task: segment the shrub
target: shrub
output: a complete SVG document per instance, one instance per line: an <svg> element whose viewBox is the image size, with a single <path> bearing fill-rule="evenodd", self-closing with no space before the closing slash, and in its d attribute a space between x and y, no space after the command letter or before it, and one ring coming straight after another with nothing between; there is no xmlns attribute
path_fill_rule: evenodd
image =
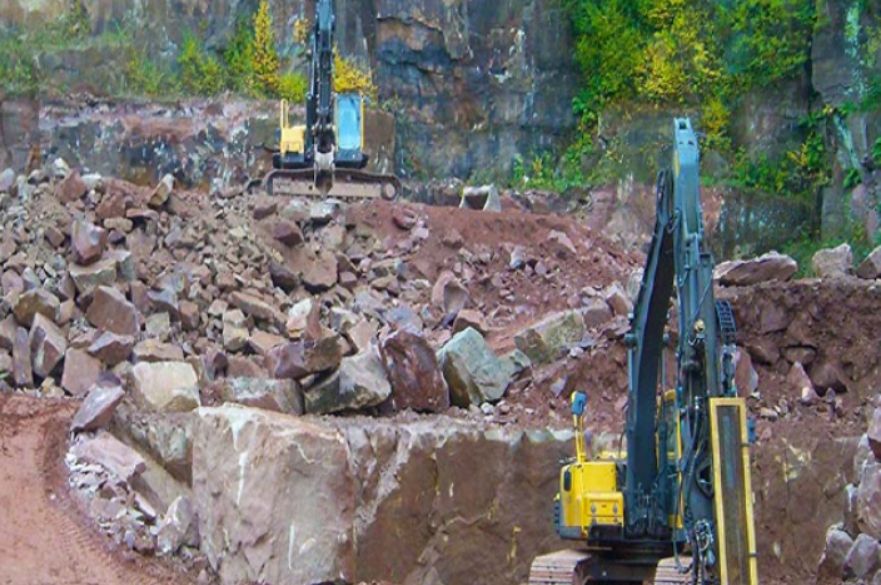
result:
<svg viewBox="0 0 881 585"><path fill-rule="evenodd" d="M293 72L281 75L279 79L279 87L278 92L280 98L293 102L304 102L308 88L308 81L306 77L299 73Z"/></svg>
<svg viewBox="0 0 881 585"><path fill-rule="evenodd" d="M191 32L184 34L184 40L178 60L181 87L186 93L201 95L214 95L220 92L224 86L224 72L216 58L207 54L202 47L200 40Z"/></svg>
<svg viewBox="0 0 881 585"><path fill-rule="evenodd" d="M226 71L226 84L228 89L249 95L255 93L255 77L253 65L254 32L248 19L241 18L237 23L234 34L223 53L223 58Z"/></svg>
<svg viewBox="0 0 881 585"><path fill-rule="evenodd" d="M357 92L376 100L377 95L377 89L372 80L371 74L369 70L364 70L352 61L341 56L337 50L334 51L334 91L341 93L353 92Z"/></svg>

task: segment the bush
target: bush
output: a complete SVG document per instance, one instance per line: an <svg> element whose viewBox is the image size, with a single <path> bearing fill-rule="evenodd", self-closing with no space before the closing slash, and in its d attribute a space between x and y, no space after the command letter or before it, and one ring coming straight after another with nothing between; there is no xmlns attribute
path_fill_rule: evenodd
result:
<svg viewBox="0 0 881 585"><path fill-rule="evenodd" d="M141 52L133 50L126 65L125 76L125 88L128 93L141 96L156 97L175 94L178 90L178 85L173 73L151 61L144 59Z"/></svg>
<svg viewBox="0 0 881 585"><path fill-rule="evenodd" d="M180 85L185 93L210 96L218 93L224 88L224 73L222 67L216 58L207 54L202 47L200 42L192 32L184 34L184 40L178 60L180 80Z"/></svg>
<svg viewBox="0 0 881 585"><path fill-rule="evenodd" d="M334 91L341 93L355 92L360 93L373 99L377 98L377 89L373 82L370 71L361 68L353 62L343 57L335 49L334 56Z"/></svg>
<svg viewBox="0 0 881 585"><path fill-rule="evenodd" d="M308 81L306 77L299 73L294 72L281 75L279 79L279 88L278 92L280 98L293 102L304 102L305 100L308 88Z"/></svg>
<svg viewBox="0 0 881 585"><path fill-rule="evenodd" d="M223 54L223 58L226 71L227 88L232 91L252 95L255 90L255 78L253 64L254 32L248 20L243 18L237 22L234 34Z"/></svg>

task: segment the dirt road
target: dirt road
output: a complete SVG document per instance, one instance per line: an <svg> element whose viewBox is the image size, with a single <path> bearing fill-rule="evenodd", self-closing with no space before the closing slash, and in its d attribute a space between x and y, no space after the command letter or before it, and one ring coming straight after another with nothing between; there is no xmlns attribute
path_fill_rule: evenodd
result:
<svg viewBox="0 0 881 585"><path fill-rule="evenodd" d="M66 489L63 459L69 422L77 407L76 403L0 395L0 585L185 585L189 580L174 574L156 562L149 562L141 558L126 559L121 552L110 549L110 543L85 525L86 520L80 513Z"/></svg>

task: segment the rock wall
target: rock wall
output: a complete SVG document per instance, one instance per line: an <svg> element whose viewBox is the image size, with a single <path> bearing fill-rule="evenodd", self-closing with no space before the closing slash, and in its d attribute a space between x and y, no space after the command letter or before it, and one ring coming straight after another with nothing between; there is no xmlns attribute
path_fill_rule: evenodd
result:
<svg viewBox="0 0 881 585"><path fill-rule="evenodd" d="M523 582L534 555L561 546L553 533L551 507L556 487L559 460L570 452L571 433L486 428L445 417L413 417L402 420L300 418L227 405L200 409L193 447L193 491L200 524L202 548L226 585L242 582L299 584L342 579L351 582L382 580L406 584L429 583L452 585L477 582L490 585Z"/></svg>
<svg viewBox="0 0 881 585"><path fill-rule="evenodd" d="M338 40L343 53L371 66L379 89L379 103L397 115L401 137L396 164L405 175L466 175L483 168L506 171L515 154L557 145L574 122L570 104L577 87L577 73L571 55L567 17L556 3L527 0L476 3L463 0L337 0ZM133 45L143 46L154 59L169 59L175 55L186 30L201 30L210 49L224 46L232 34L237 18L251 14L258 0L139 0L133 3L116 0L84 0L96 38L121 26L131 31ZM86 86L99 93L112 78L107 69L121 69L122 63L106 67L120 52L117 46L98 52L90 45L44 56L41 60L55 75L68 79L73 86ZM293 23L311 11L311 2L272 0L271 5L280 52L291 59L291 66L305 69L304 48L293 39ZM11 0L0 5L0 23L34 24L58 12L63 0Z"/></svg>

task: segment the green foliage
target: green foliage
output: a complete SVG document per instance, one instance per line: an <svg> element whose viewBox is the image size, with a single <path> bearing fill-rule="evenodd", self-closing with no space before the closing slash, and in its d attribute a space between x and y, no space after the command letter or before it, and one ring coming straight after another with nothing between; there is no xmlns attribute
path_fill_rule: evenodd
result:
<svg viewBox="0 0 881 585"><path fill-rule="evenodd" d="M267 96L276 95L279 87L279 57L276 50L271 17L268 0L261 0L258 10L253 19L254 36L252 45L251 64L257 91Z"/></svg>
<svg viewBox="0 0 881 585"><path fill-rule="evenodd" d="M872 150L871 154L873 159L876 164L881 164L881 138L877 138L872 147Z"/></svg>
<svg viewBox="0 0 881 585"><path fill-rule="evenodd" d="M206 53L197 37L191 32L187 32L184 36L182 48L177 60L179 68L179 79L182 90L189 94L210 96L218 93L224 88L224 72L222 66L216 58Z"/></svg>
<svg viewBox="0 0 881 585"><path fill-rule="evenodd" d="M723 15L724 25L731 37L731 66L741 73L738 77L746 81L747 85L767 85L791 75L804 65L809 57L811 38L815 17L815 4L804 0L739 0L731 3L730 7Z"/></svg>
<svg viewBox="0 0 881 585"><path fill-rule="evenodd" d="M304 102L308 87L308 81L306 77L299 73L294 72L292 73L286 73L280 76L278 93L280 98L293 102Z"/></svg>
<svg viewBox="0 0 881 585"><path fill-rule="evenodd" d="M39 86L39 72L33 55L18 35L2 35L0 39L0 87L12 94L29 94L35 92Z"/></svg>
<svg viewBox="0 0 881 585"><path fill-rule="evenodd" d="M855 168L851 168L846 172L843 185L846 190L852 189L862 183L862 177L859 170Z"/></svg>
<svg viewBox="0 0 881 585"><path fill-rule="evenodd" d="M235 32L223 54L223 59L226 70L227 87L232 91L249 95L254 92L255 80L253 65L253 54L254 34L248 19L239 19L236 25Z"/></svg>
<svg viewBox="0 0 881 585"><path fill-rule="evenodd" d="M175 76L170 70L144 58L141 52L132 50L125 68L125 90L130 94L151 97L156 97L175 94L178 88Z"/></svg>

